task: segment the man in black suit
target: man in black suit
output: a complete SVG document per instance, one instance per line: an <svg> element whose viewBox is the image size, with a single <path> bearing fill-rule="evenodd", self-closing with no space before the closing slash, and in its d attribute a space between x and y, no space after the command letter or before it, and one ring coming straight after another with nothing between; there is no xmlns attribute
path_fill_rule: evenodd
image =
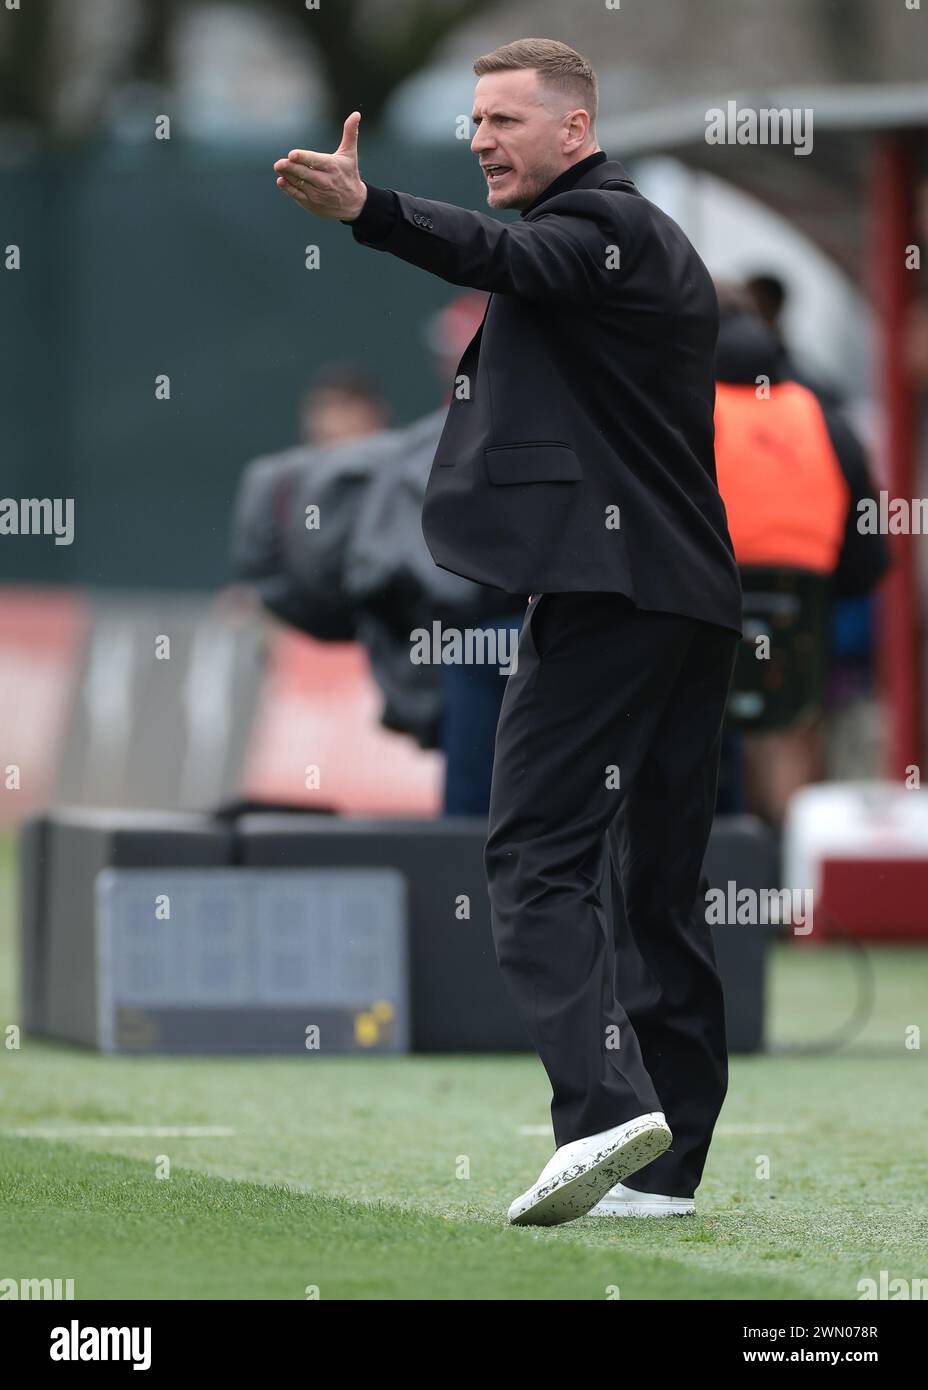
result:
<svg viewBox="0 0 928 1390"><path fill-rule="evenodd" d="M551 1081L556 1152L536 1182L509 1207L515 1224L555 1224L589 1212L690 1211L728 1079L723 1004L705 909L702 864L714 808L721 722L741 624L740 587L714 465L713 418L717 302L709 274L677 224L641 195L622 166L600 150L595 135L597 86L590 63L563 43L532 39L507 45L476 62L473 149L486 175L490 208L520 210L515 223L362 183L357 167L358 112L351 113L335 155L296 150L275 165L279 186L307 211L349 223L355 239L456 283L491 292L483 323L463 355L423 509L423 532L438 565L475 581L531 596L498 724L486 859L496 955ZM607 846L625 917L616 917L614 981L601 893Z"/></svg>

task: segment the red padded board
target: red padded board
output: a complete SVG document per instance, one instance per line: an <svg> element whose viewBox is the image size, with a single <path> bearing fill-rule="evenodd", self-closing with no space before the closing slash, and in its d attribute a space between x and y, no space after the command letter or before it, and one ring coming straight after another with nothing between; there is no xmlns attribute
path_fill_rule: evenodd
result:
<svg viewBox="0 0 928 1390"><path fill-rule="evenodd" d="M888 940L928 940L928 859L910 858L876 858L827 858L822 861L822 880L815 907L815 926L813 935L846 936Z"/></svg>

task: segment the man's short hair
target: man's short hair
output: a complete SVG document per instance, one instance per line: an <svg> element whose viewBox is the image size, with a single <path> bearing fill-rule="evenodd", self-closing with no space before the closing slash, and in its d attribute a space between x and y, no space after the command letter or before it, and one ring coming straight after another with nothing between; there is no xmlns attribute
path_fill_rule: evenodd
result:
<svg viewBox="0 0 928 1390"><path fill-rule="evenodd" d="M745 315L758 316L757 306L751 293L745 285L737 281L717 278L714 282L721 318L739 317Z"/></svg>
<svg viewBox="0 0 928 1390"><path fill-rule="evenodd" d="M598 83L592 65L573 48L556 40L540 38L528 38L506 44L479 58L474 65L474 72L479 77L494 72L508 70L532 69L537 71L541 82L563 94L564 98L589 112L591 130L595 127L598 104Z"/></svg>
<svg viewBox="0 0 928 1390"><path fill-rule="evenodd" d="M745 280L745 286L753 300L758 312L771 324L775 323L783 310L787 295L786 286L780 277L771 273L759 273L751 276Z"/></svg>
<svg viewBox="0 0 928 1390"><path fill-rule="evenodd" d="M383 393L379 385L372 376L362 369L349 364L337 363L319 370L306 390L304 399L308 400L321 393L330 393L369 403L374 407L381 408L385 405Z"/></svg>

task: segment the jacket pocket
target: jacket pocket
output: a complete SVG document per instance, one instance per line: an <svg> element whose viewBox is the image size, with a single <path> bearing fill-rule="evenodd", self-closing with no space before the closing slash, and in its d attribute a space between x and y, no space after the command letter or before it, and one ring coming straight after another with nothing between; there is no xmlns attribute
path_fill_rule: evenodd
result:
<svg viewBox="0 0 928 1390"><path fill-rule="evenodd" d="M557 594L542 594L534 596L534 601L529 606L527 613L527 624L529 638L537 658L541 660L544 644L541 628L549 615L552 601L557 598Z"/></svg>
<svg viewBox="0 0 928 1390"><path fill-rule="evenodd" d="M540 482L576 482L582 480L583 474L579 460L573 450L567 445L543 442L491 447L484 450L488 478L491 483L498 485Z"/></svg>

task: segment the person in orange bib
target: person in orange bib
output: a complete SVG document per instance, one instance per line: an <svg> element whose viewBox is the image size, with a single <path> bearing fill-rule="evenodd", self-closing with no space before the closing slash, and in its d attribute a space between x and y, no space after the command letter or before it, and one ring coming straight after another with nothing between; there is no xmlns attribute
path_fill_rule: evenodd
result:
<svg viewBox="0 0 928 1390"><path fill-rule="evenodd" d="M844 597L869 593L889 565L886 538L858 532L858 501L875 494L862 446L839 412L825 408L812 390L787 376L788 363L776 335L736 294L719 290L722 313L716 359L715 451L718 482L739 567L779 567L829 577L833 596ZM742 748L749 807L775 825L780 823L792 792L823 777L823 711L819 707L800 725L770 732L744 734Z"/></svg>

